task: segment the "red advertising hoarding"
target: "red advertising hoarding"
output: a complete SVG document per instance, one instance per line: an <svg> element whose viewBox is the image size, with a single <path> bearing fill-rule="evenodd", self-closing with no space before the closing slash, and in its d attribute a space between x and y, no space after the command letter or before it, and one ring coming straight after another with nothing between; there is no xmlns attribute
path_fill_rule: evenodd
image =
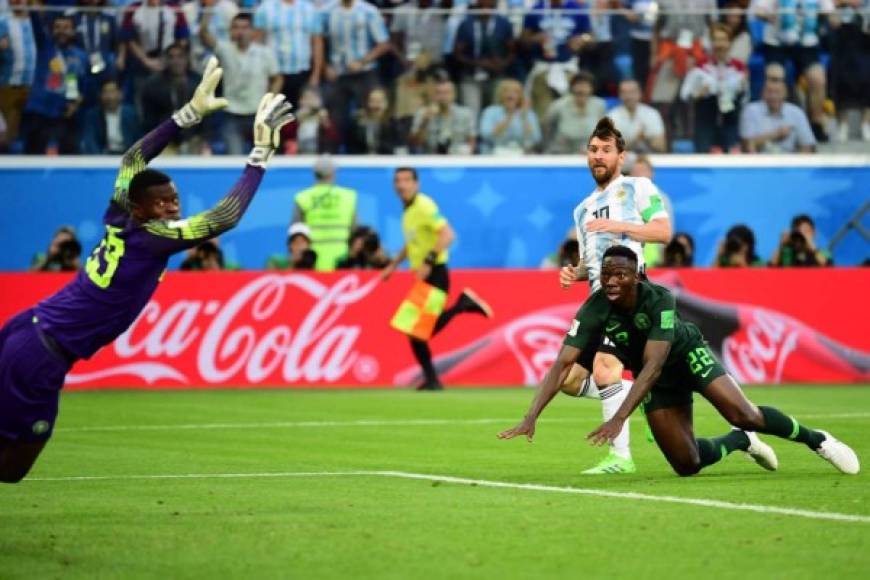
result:
<svg viewBox="0 0 870 580"><path fill-rule="evenodd" d="M331 274L262 272L226 273L169 273L132 328L90 360L77 363L68 377L67 388L368 387L414 384L420 378L406 338L389 327L389 321L412 283L411 274L401 273L382 284L375 273L350 271ZM670 286L677 295L680 315L698 325L729 371L744 383L870 383L870 311L867 304L870 269L779 270L747 269L743 270L658 270L652 280ZM452 271L451 299L469 286L491 303L496 315L490 320L471 314L458 316L431 343L443 381L451 385L494 386L538 383L556 354L575 311L588 294L583 284L565 292L559 288L556 271ZM0 274L0 319L4 320L61 287L69 278L64 274Z"/></svg>

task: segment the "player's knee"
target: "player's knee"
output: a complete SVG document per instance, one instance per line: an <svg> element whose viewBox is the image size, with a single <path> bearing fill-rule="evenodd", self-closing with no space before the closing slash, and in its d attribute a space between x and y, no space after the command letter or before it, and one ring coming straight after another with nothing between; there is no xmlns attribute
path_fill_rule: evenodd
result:
<svg viewBox="0 0 870 580"><path fill-rule="evenodd" d="M672 467L677 475L681 477L687 477L695 475L701 470L702 466L699 458L695 458L676 462L671 462Z"/></svg>
<svg viewBox="0 0 870 580"><path fill-rule="evenodd" d="M758 431L764 427L764 420L763 416L758 408L754 406L741 406L730 409L727 419L734 427L749 431Z"/></svg>
<svg viewBox="0 0 870 580"><path fill-rule="evenodd" d="M618 360L612 357L602 357L596 361L592 372L593 380L599 385L609 385L617 383L621 381L622 373L622 367Z"/></svg>

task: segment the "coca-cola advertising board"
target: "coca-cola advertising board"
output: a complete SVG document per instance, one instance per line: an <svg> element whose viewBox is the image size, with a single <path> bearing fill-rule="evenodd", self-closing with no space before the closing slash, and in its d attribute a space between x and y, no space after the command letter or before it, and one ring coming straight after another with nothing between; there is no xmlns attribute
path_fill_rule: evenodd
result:
<svg viewBox="0 0 870 580"><path fill-rule="evenodd" d="M169 273L132 327L90 360L77 363L67 378L67 388L358 387L405 386L421 379L405 336L390 328L389 321L413 282L410 273L399 273L383 283L375 273L350 271L330 274L277 272ZM870 310L867 303L870 269L812 270L658 270L652 279L673 289L681 316L697 324L729 371L743 383L870 383ZM506 270L452 271L451 302L464 287L471 287L491 304L496 315L490 320L475 314L460 314L431 343L444 383L457 386L499 386L538 383L555 357L576 310L589 293L584 285L561 291L556 271ZM65 274L0 274L0 319L5 320L61 287L70 278Z"/></svg>

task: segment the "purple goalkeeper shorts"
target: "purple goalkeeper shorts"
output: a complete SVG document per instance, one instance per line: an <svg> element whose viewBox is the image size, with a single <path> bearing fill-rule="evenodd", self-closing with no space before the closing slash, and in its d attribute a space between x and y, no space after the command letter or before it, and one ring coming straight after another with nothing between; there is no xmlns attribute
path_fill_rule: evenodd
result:
<svg viewBox="0 0 870 580"><path fill-rule="evenodd" d="M0 437L17 441L30 441L47 440L51 435L58 410L59 393L64 383L65 376L71 367L71 361L58 352L56 343L36 327L33 310L27 310L10 319L0 330Z"/></svg>

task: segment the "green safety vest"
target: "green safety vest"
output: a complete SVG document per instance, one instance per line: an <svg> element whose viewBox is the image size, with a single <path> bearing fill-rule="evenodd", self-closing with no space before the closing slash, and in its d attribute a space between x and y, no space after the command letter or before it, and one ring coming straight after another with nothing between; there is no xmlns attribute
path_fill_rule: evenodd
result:
<svg viewBox="0 0 870 580"><path fill-rule="evenodd" d="M312 248L317 254L315 269L319 271L331 271L335 269L337 261L348 253L348 243L356 209L357 194L355 190L345 188L332 184L325 183L315 185L297 194L296 201L303 214L305 224L311 229Z"/></svg>

